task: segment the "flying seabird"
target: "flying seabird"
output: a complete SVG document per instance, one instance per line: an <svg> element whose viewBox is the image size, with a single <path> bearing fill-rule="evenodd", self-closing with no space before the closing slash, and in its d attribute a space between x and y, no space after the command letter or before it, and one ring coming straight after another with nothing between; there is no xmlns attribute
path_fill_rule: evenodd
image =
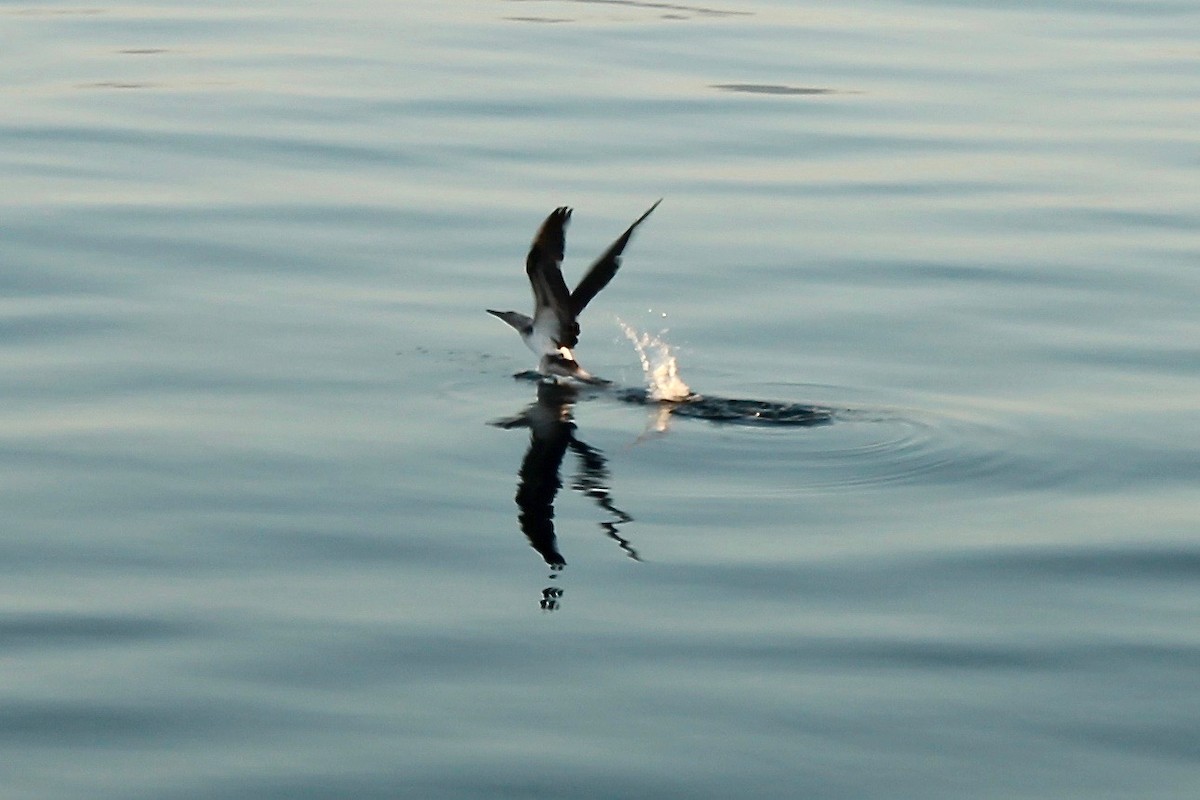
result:
<svg viewBox="0 0 1200 800"><path fill-rule="evenodd" d="M633 223L591 266L574 290L569 295L561 270L561 263L564 255L565 229L573 211L567 207L559 207L546 218L534 239L527 257L526 268L534 298L534 313L532 318L515 311L486 310L517 330L525 344L539 357L538 373L548 376L572 377L588 383L608 383L584 371L575 359L572 349L577 345L580 329L576 318L591 300L611 281L620 266L622 253L637 226L661 203L661 198Z"/></svg>

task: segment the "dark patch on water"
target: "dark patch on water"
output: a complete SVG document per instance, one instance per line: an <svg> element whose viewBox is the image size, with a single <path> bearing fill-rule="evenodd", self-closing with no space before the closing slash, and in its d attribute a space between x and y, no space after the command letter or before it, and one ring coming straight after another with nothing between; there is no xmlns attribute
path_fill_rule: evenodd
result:
<svg viewBox="0 0 1200 800"><path fill-rule="evenodd" d="M673 416L699 419L722 424L804 427L828 424L833 421L833 409L808 404L751 399L731 398L694 394L679 400L657 400L652 398L648 390L643 388L623 388L610 385L579 387L579 399L586 399L590 396L602 396L637 405L654 405L668 409ZM544 377L535 371L524 371L513 376L518 380L541 381Z"/></svg>
<svg viewBox="0 0 1200 800"><path fill-rule="evenodd" d="M729 84L711 84L710 88L726 91L756 94L783 95L805 95L809 96L835 94L837 90L820 87L800 87L783 85L763 84L733 83Z"/></svg>
<svg viewBox="0 0 1200 800"><path fill-rule="evenodd" d="M669 408L672 415L706 420L711 422L747 425L786 426L811 426L831 423L833 414L831 410L807 404L718 397L695 394L678 401L653 400L646 390L629 389L616 392L615 396L622 401L640 404L656 404Z"/></svg>
<svg viewBox="0 0 1200 800"><path fill-rule="evenodd" d="M75 88L84 89L114 89L123 90L136 89L157 88L158 84L142 82L104 81L99 81L91 83L77 84Z"/></svg>
<svg viewBox="0 0 1200 800"><path fill-rule="evenodd" d="M662 10L669 12L687 12L704 16L753 16L754 12L747 11L719 9L708 7L662 2L651 2L647 0L572 0L572 2L583 4L608 5L623 6L635 8ZM532 0L510 0L510 2L529 2ZM682 18L675 15L663 15L675 19Z"/></svg>

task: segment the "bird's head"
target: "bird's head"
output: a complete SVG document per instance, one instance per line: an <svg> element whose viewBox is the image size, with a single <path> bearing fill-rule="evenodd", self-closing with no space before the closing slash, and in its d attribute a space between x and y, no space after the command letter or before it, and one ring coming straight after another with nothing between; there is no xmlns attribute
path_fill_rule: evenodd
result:
<svg viewBox="0 0 1200 800"><path fill-rule="evenodd" d="M529 317L516 311L500 311L487 309L488 313L502 320L523 335L528 335L532 330L533 320Z"/></svg>

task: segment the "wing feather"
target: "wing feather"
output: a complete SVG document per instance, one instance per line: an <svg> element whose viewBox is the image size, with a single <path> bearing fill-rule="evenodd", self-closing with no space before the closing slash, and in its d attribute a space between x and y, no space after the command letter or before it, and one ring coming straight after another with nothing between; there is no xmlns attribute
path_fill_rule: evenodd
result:
<svg viewBox="0 0 1200 800"><path fill-rule="evenodd" d="M543 223L533 241L526 262L526 271L530 281L535 303L534 326L548 331L558 346L574 346L562 340L574 338L574 316L571 312L571 301L561 270L565 244L565 230L571 215L571 208L561 206L551 213Z"/></svg>
<svg viewBox="0 0 1200 800"><path fill-rule="evenodd" d="M661 198L644 213L594 262L570 296L570 308L573 315L577 316L586 306L614 277L621 264L621 256L634 231L657 207L662 202Z"/></svg>

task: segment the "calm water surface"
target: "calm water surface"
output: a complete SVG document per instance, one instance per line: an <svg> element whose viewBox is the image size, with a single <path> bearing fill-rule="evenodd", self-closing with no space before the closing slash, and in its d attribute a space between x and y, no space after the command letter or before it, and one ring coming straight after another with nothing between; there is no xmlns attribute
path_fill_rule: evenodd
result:
<svg viewBox="0 0 1200 800"><path fill-rule="evenodd" d="M931 0L842 4L527 0L427 3L132 2L122 4L0 3L0 256L0 456L4 517L0 542L0 732L4 798L1103 798L1187 798L1200 794L1200 493L1200 13L1192 2L988 4ZM533 358L486 307L529 310L522 260L534 229L555 205L576 207L568 239L568 281L659 196L614 282L585 312L579 358L618 388L566 397L514 378ZM701 396L819 406L831 415L816 426L716 423L621 399L645 377L618 319L672 346L681 377Z"/></svg>

